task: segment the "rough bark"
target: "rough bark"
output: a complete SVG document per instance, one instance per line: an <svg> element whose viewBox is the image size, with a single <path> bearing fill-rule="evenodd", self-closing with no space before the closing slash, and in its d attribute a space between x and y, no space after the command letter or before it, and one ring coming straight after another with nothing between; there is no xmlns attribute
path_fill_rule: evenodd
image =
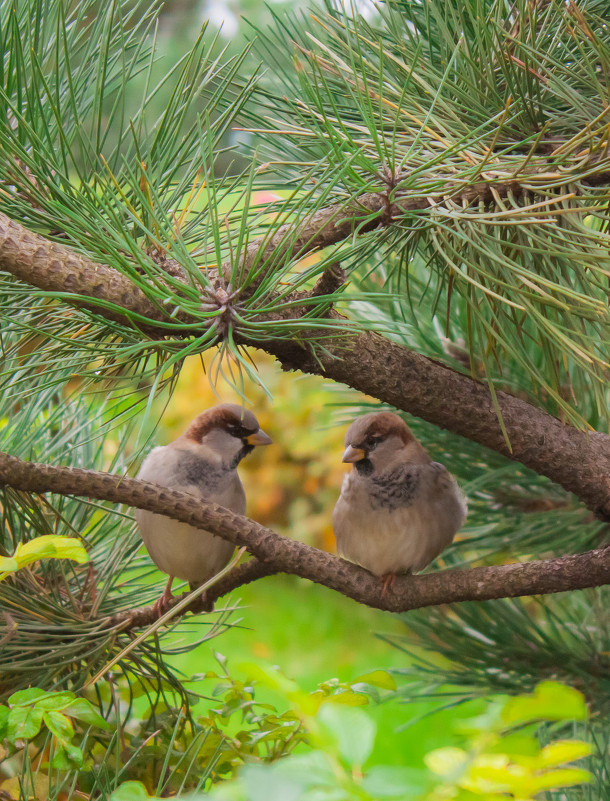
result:
<svg viewBox="0 0 610 801"><path fill-rule="evenodd" d="M38 493L51 492L111 501L155 512L206 530L248 550L259 562L237 568L237 578L250 581L276 571L289 573L314 581L368 606L393 612L402 612L428 606L470 600L482 600L575 590L610 583L610 547L549 560L465 570L454 569L423 575L398 578L393 587L382 596L382 582L363 568L307 545L281 536L251 520L212 503L204 503L190 495L153 484L106 473L30 463L0 452L0 483L19 490ZM132 628L132 618L141 625L149 621L149 612L129 612L123 618L126 628ZM223 579L224 585L215 588L215 596L236 586L235 577L230 574ZM119 623L119 618L112 617L113 624Z"/></svg>
<svg viewBox="0 0 610 801"><path fill-rule="evenodd" d="M136 314L154 321L161 321L167 317L167 312L155 307L144 293L125 276L108 266L98 263L60 244L52 242L30 231L0 212L0 267L26 283L46 291L68 293L79 297L74 300L76 304L100 313L102 307L94 299L113 304L125 310L124 314L104 310L105 315L123 321Z"/></svg>

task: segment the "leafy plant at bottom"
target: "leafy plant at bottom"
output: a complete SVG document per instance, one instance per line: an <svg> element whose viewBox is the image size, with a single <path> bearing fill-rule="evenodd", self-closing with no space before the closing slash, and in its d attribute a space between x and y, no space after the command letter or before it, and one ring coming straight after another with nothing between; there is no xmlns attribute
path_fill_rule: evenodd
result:
<svg viewBox="0 0 610 801"><path fill-rule="evenodd" d="M203 678L214 683L202 715L195 714L195 703L203 697L189 692L189 706L172 705L169 693L161 698L154 689L145 694L142 686L129 686L125 678L98 683L95 688L99 713L94 704L69 692L49 692L36 688L12 693L9 707L0 707L0 738L6 737L11 752L0 768L0 792L18 791L20 799L70 800L86 795L100 801L164 797L209 790L212 784L234 776L237 769L281 761L298 747L308 747L312 733L305 720L325 706L363 706L380 690L395 690L394 680L384 671L374 671L347 683L332 679L322 683L312 692L305 692L277 671L252 664L243 665L243 679L229 675L224 657L217 655L221 670L192 678L199 683ZM264 689L274 699L270 702L260 701L260 691Z"/></svg>
<svg viewBox="0 0 610 801"><path fill-rule="evenodd" d="M339 801L377 801L381 798L429 801L500 801L509 797L519 801L535 801L542 792L587 783L592 775L587 771L570 764L589 755L592 749L588 743L577 740L556 739L542 746L536 736L540 723L587 719L588 711L582 694L572 688L553 682L543 682L530 694L492 700L485 714L461 725L466 741L464 748L444 748L429 752L426 761L428 772L378 765L366 766L373 749L377 727L364 710L327 703L312 710L303 694L301 707L298 694L291 693L292 702L303 723L311 750L291 756L275 764L246 765L236 781L224 784L207 797L208 801ZM138 795L125 792L112 801L136 801Z"/></svg>
<svg viewBox="0 0 610 801"><path fill-rule="evenodd" d="M463 729L470 739L469 750L453 747L437 749L426 756L426 766L443 781L433 793L429 801L453 798L483 798L489 801L499 801L507 797L527 801L537 798L541 792L587 783L592 779L589 771L569 765L574 761L589 756L593 750L590 744L576 739L557 739L542 747L536 736L536 723L544 721L560 723L571 720L587 720L588 712L583 695L573 688L554 682L541 682L530 695L522 695L492 703L484 715L464 723Z"/></svg>
<svg viewBox="0 0 610 801"><path fill-rule="evenodd" d="M75 732L72 721L77 720L89 725L108 729L108 723L88 700L77 697L74 693L66 691L48 692L39 688L30 688L16 692L8 698L8 706L0 705L0 741L6 738L14 753L20 748L37 737L44 726L53 737L53 756L50 763L51 767L63 770L80 767L83 763L83 751L72 742Z"/></svg>
<svg viewBox="0 0 610 801"><path fill-rule="evenodd" d="M209 726L211 730L221 734L225 753L217 768L218 773L225 773L245 763L262 762L274 762L288 755L300 744L308 741L308 729L303 717L303 709L311 713L328 702L345 706L359 706L367 704L377 688L395 689L394 680L384 671L374 671L345 684L334 679L321 683L315 691L306 693L275 669L264 669L259 665L252 663L244 666L247 676L246 681L235 679L225 670L222 677L213 672L206 673L204 678L220 679L213 692L222 702L222 706L210 710L209 715L198 719ZM255 694L257 683L284 697L288 703L288 709L280 714L273 704L256 701ZM236 726L236 717L238 729L232 735L227 734ZM225 667L224 659L220 658L221 666Z"/></svg>
<svg viewBox="0 0 610 801"><path fill-rule="evenodd" d="M250 663L242 666L246 678L237 679L228 674L224 658L217 655L222 669L222 676L212 671L196 678L216 681L212 694L220 703L195 720L195 725L207 731L207 753L214 752L212 769L209 774L216 781L234 774L236 769L251 770L258 766L282 764L295 749L309 747L312 731L307 721L318 713L332 716L332 712L320 713L324 707L345 709L367 705L371 697L381 690L395 689L394 680L384 671L379 670L359 677L347 683L332 679L322 683L312 692L304 691L274 668L266 668ZM135 801L139 799L163 797L169 792L180 792L177 771L171 769L157 784L150 796L151 781L124 781L111 796L111 801ZM271 691L287 709L282 712L275 703L264 703L256 699L257 688ZM166 764L171 766L167 757Z"/></svg>

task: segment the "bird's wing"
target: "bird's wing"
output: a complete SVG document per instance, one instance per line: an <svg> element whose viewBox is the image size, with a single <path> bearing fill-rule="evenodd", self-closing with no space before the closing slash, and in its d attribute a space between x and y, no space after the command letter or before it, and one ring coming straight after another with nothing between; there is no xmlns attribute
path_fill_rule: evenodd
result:
<svg viewBox="0 0 610 801"><path fill-rule="evenodd" d="M451 511L455 519L456 530L463 524L466 518L468 509L467 499L458 484L454 476L441 463L433 462L426 466L429 479L429 486L428 493L434 499L443 503L447 512Z"/></svg>

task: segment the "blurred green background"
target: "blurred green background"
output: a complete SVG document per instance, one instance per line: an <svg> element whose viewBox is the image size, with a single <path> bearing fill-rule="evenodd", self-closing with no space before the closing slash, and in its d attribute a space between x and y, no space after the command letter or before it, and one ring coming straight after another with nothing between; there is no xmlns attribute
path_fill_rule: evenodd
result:
<svg viewBox="0 0 610 801"><path fill-rule="evenodd" d="M405 622L398 616L361 606L328 589L293 577L275 576L239 590L242 607L233 618L241 623L217 638L201 644L191 651L171 658L172 663L189 676L215 667L215 651L227 658L231 674L237 678L244 678L239 663L251 661L277 666L304 689L311 691L321 682L334 678L351 682L359 676L377 669L391 670L397 681L401 683L399 672L410 664L408 656L383 640L383 634L401 635L405 630ZM461 740L453 734L454 724L459 718L472 716L482 705L475 701L456 708L431 712L440 706L437 702L418 702L415 697L412 703L402 703L395 700L371 702L367 711L377 723L378 731L372 763L424 768L424 754L443 745L458 744ZM257 699L282 706L281 700L269 690L257 690ZM194 685L203 695L213 682L204 680ZM198 710L215 703L202 701ZM194 625L193 639L200 635Z"/></svg>

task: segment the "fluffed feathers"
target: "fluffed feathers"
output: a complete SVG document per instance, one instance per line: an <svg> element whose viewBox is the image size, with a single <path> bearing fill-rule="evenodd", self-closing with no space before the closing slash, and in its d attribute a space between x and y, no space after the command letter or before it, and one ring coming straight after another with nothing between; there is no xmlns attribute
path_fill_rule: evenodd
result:
<svg viewBox="0 0 610 801"><path fill-rule="evenodd" d="M169 445L154 448L144 461L137 478L189 493L205 501L212 501L238 514L244 514L246 507L245 493L236 469L240 461L258 445L271 444L271 439L261 430L255 415L234 404L221 404L203 413L193 420L186 432ZM136 518L142 538L152 559L159 569L173 577L200 584L208 580L228 564L235 548L232 544L205 531L148 511L136 510Z"/></svg>
<svg viewBox="0 0 610 801"><path fill-rule="evenodd" d="M339 554L363 566L378 576L389 576L421 570L448 546L465 520L467 510L466 501L454 478L443 465L433 461L401 418L389 412L367 414L357 419L346 432L343 460L355 466L344 478L340 495L333 513L333 526Z"/></svg>

